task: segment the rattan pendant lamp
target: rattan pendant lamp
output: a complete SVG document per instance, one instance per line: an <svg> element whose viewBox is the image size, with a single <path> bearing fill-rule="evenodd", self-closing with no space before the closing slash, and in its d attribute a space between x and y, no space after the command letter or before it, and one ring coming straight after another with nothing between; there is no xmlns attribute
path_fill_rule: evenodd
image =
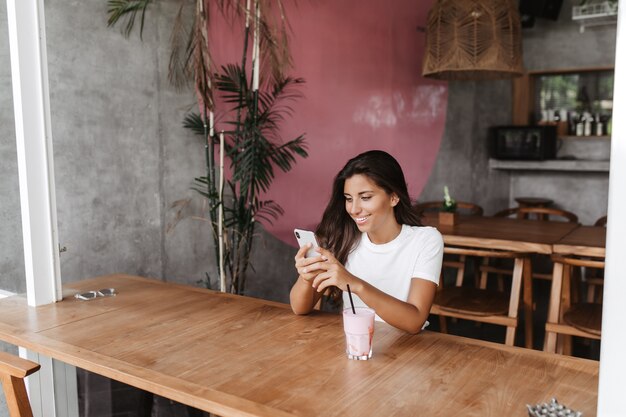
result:
<svg viewBox="0 0 626 417"><path fill-rule="evenodd" d="M521 26L516 0L437 0L429 13L426 35L426 49L423 64L422 76L447 80L472 80L509 78L522 75L523 70L522 53Z"/></svg>

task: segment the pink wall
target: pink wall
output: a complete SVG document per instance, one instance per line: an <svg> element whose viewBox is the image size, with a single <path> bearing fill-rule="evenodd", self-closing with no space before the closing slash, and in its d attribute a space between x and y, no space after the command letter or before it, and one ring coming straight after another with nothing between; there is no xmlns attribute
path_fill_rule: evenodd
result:
<svg viewBox="0 0 626 417"><path fill-rule="evenodd" d="M433 1L395 0L389 3L378 0L320 0L299 3L297 7L289 7L288 14L293 30L291 45L294 63L293 75L305 79L306 83L301 90L304 97L292 105L295 115L284 123L283 138L289 140L302 133L306 133L309 155L308 159L299 159L294 169L286 174L279 172L267 198L275 200L284 208L286 214L271 225L265 225L268 231L288 243L294 245L293 227L313 229L319 221L330 193L333 178L349 158L369 149L384 149L398 159L404 170L412 197L418 197L432 170L442 137L446 113L447 87L445 83L425 79L420 76L425 37L416 27L426 25L426 16ZM214 42L215 57L220 63L229 54L231 60L238 60L242 42L237 40L232 44ZM222 28L223 38L231 38L231 29Z"/></svg>

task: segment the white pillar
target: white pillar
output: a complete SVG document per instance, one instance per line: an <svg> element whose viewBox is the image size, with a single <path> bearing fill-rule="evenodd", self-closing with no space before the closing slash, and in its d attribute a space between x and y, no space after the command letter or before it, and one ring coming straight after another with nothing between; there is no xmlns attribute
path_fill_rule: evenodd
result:
<svg viewBox="0 0 626 417"><path fill-rule="evenodd" d="M615 75L609 185L606 263L603 303L602 338L601 346L599 392L597 415L601 417L626 417L626 402L624 397L626 384L626 357L624 353L626 345L626 334L623 323L626 316L626 281L624 271L623 257L626 252L626 217L623 213L626 206L626 2L622 0L619 3L615 68Z"/></svg>

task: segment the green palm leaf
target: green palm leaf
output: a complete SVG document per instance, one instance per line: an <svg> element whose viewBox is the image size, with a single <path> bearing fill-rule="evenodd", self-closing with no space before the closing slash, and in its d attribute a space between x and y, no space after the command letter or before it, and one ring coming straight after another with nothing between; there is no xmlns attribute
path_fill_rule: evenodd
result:
<svg viewBox="0 0 626 417"><path fill-rule="evenodd" d="M125 37L129 37L134 25L136 17L138 12L141 12L140 33L141 40L144 28L146 9L153 0L108 0L107 5L108 20L107 22L109 27L111 27L118 23L121 19L125 19L125 25L122 31Z"/></svg>

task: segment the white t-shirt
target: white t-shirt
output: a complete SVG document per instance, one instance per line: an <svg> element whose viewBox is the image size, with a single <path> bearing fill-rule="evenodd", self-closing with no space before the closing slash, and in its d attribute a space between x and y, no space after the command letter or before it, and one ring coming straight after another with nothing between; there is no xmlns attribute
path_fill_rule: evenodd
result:
<svg viewBox="0 0 626 417"><path fill-rule="evenodd" d="M412 278L429 280L438 285L442 263L443 251L443 239L440 233L434 227L426 227L402 225L401 233L391 242L379 245L372 243L366 233L362 233L361 239L354 250L349 254L345 267L349 272L384 292L402 301L407 301ZM356 295L352 294L354 305L366 307L364 302ZM343 304L346 308L350 303L347 292L343 292ZM377 315L376 320L384 321Z"/></svg>

